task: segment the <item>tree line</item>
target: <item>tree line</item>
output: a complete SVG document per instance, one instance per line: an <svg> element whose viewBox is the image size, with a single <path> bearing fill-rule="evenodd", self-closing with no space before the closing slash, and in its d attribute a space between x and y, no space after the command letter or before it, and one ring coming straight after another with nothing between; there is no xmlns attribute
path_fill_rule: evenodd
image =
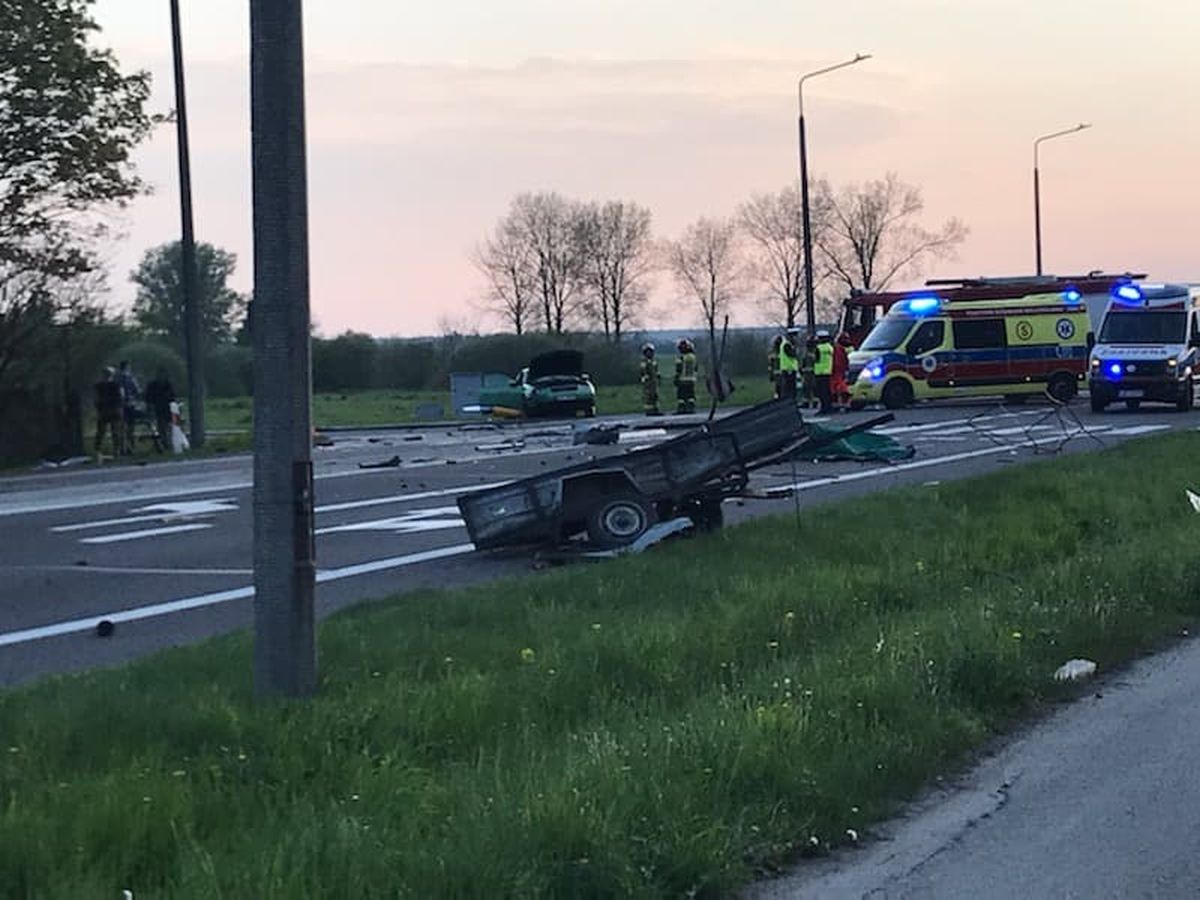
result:
<svg viewBox="0 0 1200 900"><path fill-rule="evenodd" d="M731 216L698 218L676 238L655 238L651 210L634 202L615 200L603 202L571 200L555 192L521 193L470 256L485 282L482 306L517 335L533 330L559 334L576 329L594 329L616 343L630 330L644 325L651 316L650 299L660 276L668 276L675 299L712 333L737 302L750 301L766 321L791 328L801 320L806 286L803 221L799 186L788 186L774 192L752 194ZM961 221L952 217L933 229L919 221L924 206L920 189L889 173L878 179L835 187L823 178L812 182L810 212L814 264L811 276L826 319L836 312L839 300L854 293L883 290L901 277L916 275L930 262L952 256L969 232Z"/></svg>

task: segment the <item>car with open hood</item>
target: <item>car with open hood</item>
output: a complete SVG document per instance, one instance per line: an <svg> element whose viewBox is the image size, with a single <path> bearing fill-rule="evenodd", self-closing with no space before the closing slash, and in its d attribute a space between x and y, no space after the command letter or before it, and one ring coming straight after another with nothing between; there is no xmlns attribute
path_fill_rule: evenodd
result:
<svg viewBox="0 0 1200 900"><path fill-rule="evenodd" d="M589 375L583 371L583 353L576 350L558 350L541 354L535 357L504 385L484 388L480 395L480 405L518 410L528 416L578 415L594 416L596 411L596 391Z"/></svg>

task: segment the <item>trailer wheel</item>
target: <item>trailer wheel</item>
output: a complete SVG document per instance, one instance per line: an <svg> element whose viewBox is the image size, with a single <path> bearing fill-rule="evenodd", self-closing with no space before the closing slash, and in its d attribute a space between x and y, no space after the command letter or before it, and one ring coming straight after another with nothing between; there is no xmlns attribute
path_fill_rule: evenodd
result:
<svg viewBox="0 0 1200 900"><path fill-rule="evenodd" d="M609 549L625 546L637 540L655 522L655 512L651 503L632 491L606 496L587 513L586 529L589 540L598 547Z"/></svg>

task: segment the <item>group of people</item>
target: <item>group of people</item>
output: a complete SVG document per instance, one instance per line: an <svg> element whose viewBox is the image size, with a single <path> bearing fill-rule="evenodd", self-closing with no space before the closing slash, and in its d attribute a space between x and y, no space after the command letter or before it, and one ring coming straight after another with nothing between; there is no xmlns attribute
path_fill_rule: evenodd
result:
<svg viewBox="0 0 1200 900"><path fill-rule="evenodd" d="M694 413L696 406L696 385L698 370L697 360L693 344L688 338L678 341L673 383L676 395L676 414ZM648 342L643 345L640 375L645 415L650 416L659 416L663 414L659 406L659 391L660 377L654 344Z"/></svg>
<svg viewBox="0 0 1200 900"><path fill-rule="evenodd" d="M850 339L844 332L834 342L828 330L819 329L802 344L798 330L792 329L774 338L768 356L768 376L775 389L775 398L797 398L801 391L804 405L809 408L818 404L821 415L849 409L850 395L848 378Z"/></svg>
<svg viewBox="0 0 1200 900"><path fill-rule="evenodd" d="M121 361L118 368L106 366L94 388L94 398L96 418L95 453L100 456L105 438L111 434L113 456L131 455L134 451L137 423L144 417L153 416L155 446L160 453L172 445L172 432L173 418L171 407L176 398L165 370L160 369L143 391L128 361ZM144 401L146 413L142 413Z"/></svg>

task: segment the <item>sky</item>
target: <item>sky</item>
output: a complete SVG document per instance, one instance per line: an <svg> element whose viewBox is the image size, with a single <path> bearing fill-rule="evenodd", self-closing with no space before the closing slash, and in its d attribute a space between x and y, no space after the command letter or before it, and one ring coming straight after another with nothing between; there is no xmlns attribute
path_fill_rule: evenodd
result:
<svg viewBox="0 0 1200 900"><path fill-rule="evenodd" d="M1087 121L1092 129L1041 145L1043 248L1046 272L1147 271L1155 280L1200 280L1196 220L1200 206L1200 52L1200 4L1185 0L630 0L306 0L305 23L312 311L319 334L353 329L383 336L499 328L481 312L482 283L468 255L522 190L556 190L575 199L629 199L650 207L658 236L673 237L698 216L729 216L748 195L797 183L796 80L802 73L867 52L873 59L805 83L810 172L837 183L870 180L891 171L923 190L928 227L956 215L971 229L958 257L924 273L941 277L1029 273L1034 268L1032 160L1033 138ZM248 292L252 284L247 0L182 0L197 237L235 252L241 261L232 286ZM122 212L110 259L113 304L127 308L135 292L127 277L145 249L179 237L174 130L164 125L136 154L138 169L154 190ZM167 0L95 0L96 42L113 49L124 68L149 70L154 78L153 111L173 108ZM698 318L663 275L654 293L654 324L691 325ZM735 322L752 325L763 315L748 301L737 308Z"/></svg>

